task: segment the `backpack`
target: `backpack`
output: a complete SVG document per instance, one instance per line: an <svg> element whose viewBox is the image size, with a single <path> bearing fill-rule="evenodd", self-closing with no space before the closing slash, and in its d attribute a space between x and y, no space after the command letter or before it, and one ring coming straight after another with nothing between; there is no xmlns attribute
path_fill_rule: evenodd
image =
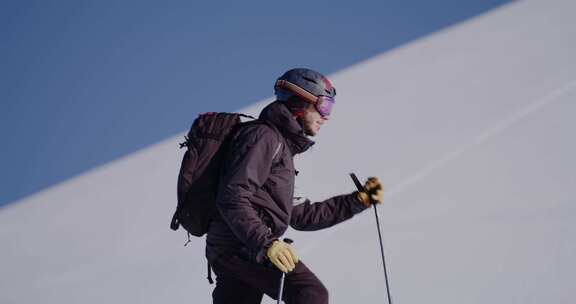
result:
<svg viewBox="0 0 576 304"><path fill-rule="evenodd" d="M187 147L180 167L177 185L177 207L171 221L170 228L175 231L181 226L190 234L199 237L207 233L210 220L217 212L215 201L222 161L227 151L230 135L243 126L251 124L266 124L272 127L281 139L279 132L274 125L266 121L254 120L247 122L241 122L241 117L255 118L251 116L237 113L207 113L199 115L195 120L183 143L179 144L181 148ZM276 153L273 158L275 159L281 147L283 141L279 141L280 143Z"/></svg>

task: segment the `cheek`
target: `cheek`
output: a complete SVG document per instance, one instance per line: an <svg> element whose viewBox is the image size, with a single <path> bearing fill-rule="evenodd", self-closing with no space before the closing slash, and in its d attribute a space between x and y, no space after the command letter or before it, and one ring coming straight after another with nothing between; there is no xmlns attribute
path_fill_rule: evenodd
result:
<svg viewBox="0 0 576 304"><path fill-rule="evenodd" d="M313 128L315 129L319 127L320 123L317 121L321 120L321 115L314 109L306 112L306 113L303 117L303 121L305 125L306 125L308 129Z"/></svg>
<svg viewBox="0 0 576 304"><path fill-rule="evenodd" d="M308 125L310 125L314 124L315 120L314 116L310 113L306 113L308 114L303 117L304 122Z"/></svg>
<svg viewBox="0 0 576 304"><path fill-rule="evenodd" d="M312 125L317 125L317 119L313 117L309 120L309 123Z"/></svg>
<svg viewBox="0 0 576 304"><path fill-rule="evenodd" d="M321 119L321 115L316 111L314 111L310 113L309 118L311 122L316 122L320 120Z"/></svg>

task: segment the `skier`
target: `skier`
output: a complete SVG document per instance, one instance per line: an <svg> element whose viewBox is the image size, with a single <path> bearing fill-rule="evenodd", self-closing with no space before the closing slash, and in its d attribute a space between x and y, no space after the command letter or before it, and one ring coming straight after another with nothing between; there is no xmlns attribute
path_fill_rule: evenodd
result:
<svg viewBox="0 0 576 304"><path fill-rule="evenodd" d="M288 70L277 81L275 87L277 100L264 107L258 119L267 123L246 125L233 133L223 162L216 199L218 214L210 223L206 240L206 256L217 277L216 286L212 294L214 303L260 303L264 293L277 300L280 278L285 272L285 285L282 300L290 304L304 303L309 304L328 303L327 289L308 267L299 259L293 247L281 239L289 225L295 229L311 231L330 227L348 219L382 200L382 186L377 178L369 178L365 185L365 191L336 196L318 203L305 202L295 205L293 200L295 172L293 156L304 152L315 143L308 138L317 135L322 125L327 122L334 103L335 89L326 77L315 71L303 68Z"/></svg>

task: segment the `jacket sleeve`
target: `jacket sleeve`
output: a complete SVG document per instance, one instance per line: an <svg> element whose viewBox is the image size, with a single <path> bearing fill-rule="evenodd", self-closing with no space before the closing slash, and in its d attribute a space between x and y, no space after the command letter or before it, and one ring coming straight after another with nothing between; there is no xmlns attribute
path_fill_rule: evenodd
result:
<svg viewBox="0 0 576 304"><path fill-rule="evenodd" d="M351 218L356 214L367 209L357 198L356 192L350 194L337 196L331 198L321 202L312 203L308 200L300 204L293 207L290 224L295 230L312 231L327 228Z"/></svg>
<svg viewBox="0 0 576 304"><path fill-rule="evenodd" d="M244 127L231 142L223 166L220 178L216 200L216 207L224 220L238 239L255 254L255 258L258 262L263 258L267 247L271 244L274 238L271 231L258 216L257 212L251 204L250 201L254 194L260 189L267 179L270 173L273 157L278 144L275 134L264 125Z"/></svg>

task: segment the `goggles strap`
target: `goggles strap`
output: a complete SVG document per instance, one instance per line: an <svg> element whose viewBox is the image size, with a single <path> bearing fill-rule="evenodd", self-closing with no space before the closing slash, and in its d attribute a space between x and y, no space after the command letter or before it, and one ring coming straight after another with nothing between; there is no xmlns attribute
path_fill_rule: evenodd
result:
<svg viewBox="0 0 576 304"><path fill-rule="evenodd" d="M285 80L278 80L275 85L276 88L287 89L290 91L303 98L307 101L312 103L316 103L318 99L318 97L305 90L294 84Z"/></svg>

